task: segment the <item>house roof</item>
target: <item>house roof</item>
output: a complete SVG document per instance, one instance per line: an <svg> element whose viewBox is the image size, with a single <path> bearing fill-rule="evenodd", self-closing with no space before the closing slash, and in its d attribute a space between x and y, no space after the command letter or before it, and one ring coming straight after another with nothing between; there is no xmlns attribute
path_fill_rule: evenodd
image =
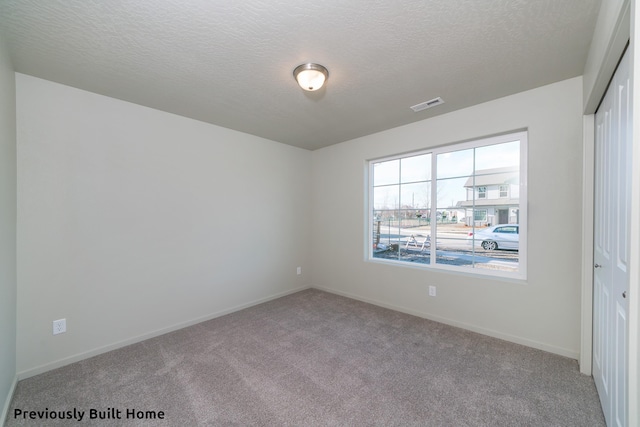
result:
<svg viewBox="0 0 640 427"><path fill-rule="evenodd" d="M582 75L601 0L483 0L404 0L400 3L381 0L330 0L312 3L289 0L199 1L169 0L76 0L72 1L0 0L0 36L8 48L15 71L307 149L316 149L574 77ZM297 85L292 74L294 67L307 62L317 62L329 68L327 85L318 92L303 92ZM409 107L441 96L445 104L415 113Z"/></svg>
<svg viewBox="0 0 640 427"><path fill-rule="evenodd" d="M519 206L519 199L505 198L500 199L480 199L464 201L460 201L457 203L457 207L462 207L467 208L474 207L486 207L490 206L503 207L515 207Z"/></svg>
<svg viewBox="0 0 640 427"><path fill-rule="evenodd" d="M464 186L467 188L483 186L497 185L516 184L518 183L519 169L512 167L503 167L501 168L497 168L477 170L474 177L469 177Z"/></svg>

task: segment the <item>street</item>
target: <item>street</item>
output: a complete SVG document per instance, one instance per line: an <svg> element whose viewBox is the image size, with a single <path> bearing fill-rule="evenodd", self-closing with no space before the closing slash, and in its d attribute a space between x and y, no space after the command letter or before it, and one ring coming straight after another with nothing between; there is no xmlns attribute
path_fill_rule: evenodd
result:
<svg viewBox="0 0 640 427"><path fill-rule="evenodd" d="M470 228L460 224L438 224L435 242L437 264L457 265L505 271L517 271L518 267L519 251L502 250L488 251L476 246L475 249L467 238ZM429 238L431 230L430 226L407 228L381 227L380 234L380 246L374 251L373 258L394 259L409 262L429 264L433 240Z"/></svg>

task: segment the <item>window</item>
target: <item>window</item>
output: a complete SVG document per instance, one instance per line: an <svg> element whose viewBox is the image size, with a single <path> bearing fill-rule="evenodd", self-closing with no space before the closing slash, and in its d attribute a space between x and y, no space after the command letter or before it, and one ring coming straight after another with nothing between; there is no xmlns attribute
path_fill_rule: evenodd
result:
<svg viewBox="0 0 640 427"><path fill-rule="evenodd" d="M521 278L526 278L526 132L517 133L435 148L414 153L369 161L369 192L368 213L370 229L367 245L369 254L368 260L490 275Z"/></svg>
<svg viewBox="0 0 640 427"><path fill-rule="evenodd" d="M484 199L486 198L486 194L487 188L486 186L480 186L482 187L478 187L478 198L480 199Z"/></svg>
<svg viewBox="0 0 640 427"><path fill-rule="evenodd" d="M501 233L518 234L518 226L502 226L504 227L499 227L494 230L498 233Z"/></svg>
<svg viewBox="0 0 640 427"><path fill-rule="evenodd" d="M483 210L479 209L478 210L474 210L474 221L487 221L487 210Z"/></svg>

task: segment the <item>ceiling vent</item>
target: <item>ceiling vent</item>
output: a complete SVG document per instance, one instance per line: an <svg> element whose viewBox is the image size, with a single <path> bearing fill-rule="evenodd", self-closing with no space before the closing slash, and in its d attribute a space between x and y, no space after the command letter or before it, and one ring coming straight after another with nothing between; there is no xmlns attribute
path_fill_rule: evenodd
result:
<svg viewBox="0 0 640 427"><path fill-rule="evenodd" d="M414 112L418 112L427 109L444 103L444 102L441 97L438 97L433 99L410 107Z"/></svg>

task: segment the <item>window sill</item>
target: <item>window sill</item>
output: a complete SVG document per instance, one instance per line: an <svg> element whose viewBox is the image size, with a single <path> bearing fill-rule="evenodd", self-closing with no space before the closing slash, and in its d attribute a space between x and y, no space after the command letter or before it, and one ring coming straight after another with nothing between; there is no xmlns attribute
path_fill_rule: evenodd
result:
<svg viewBox="0 0 640 427"><path fill-rule="evenodd" d="M434 265L430 264L419 263L386 259L376 258L370 256L364 261L368 263L385 265L403 268L409 268L438 273L442 273L487 280L496 280L513 284L524 285L528 284L526 276L520 272L515 273L492 270L472 269L462 269L459 267L450 267L446 265L438 264Z"/></svg>

